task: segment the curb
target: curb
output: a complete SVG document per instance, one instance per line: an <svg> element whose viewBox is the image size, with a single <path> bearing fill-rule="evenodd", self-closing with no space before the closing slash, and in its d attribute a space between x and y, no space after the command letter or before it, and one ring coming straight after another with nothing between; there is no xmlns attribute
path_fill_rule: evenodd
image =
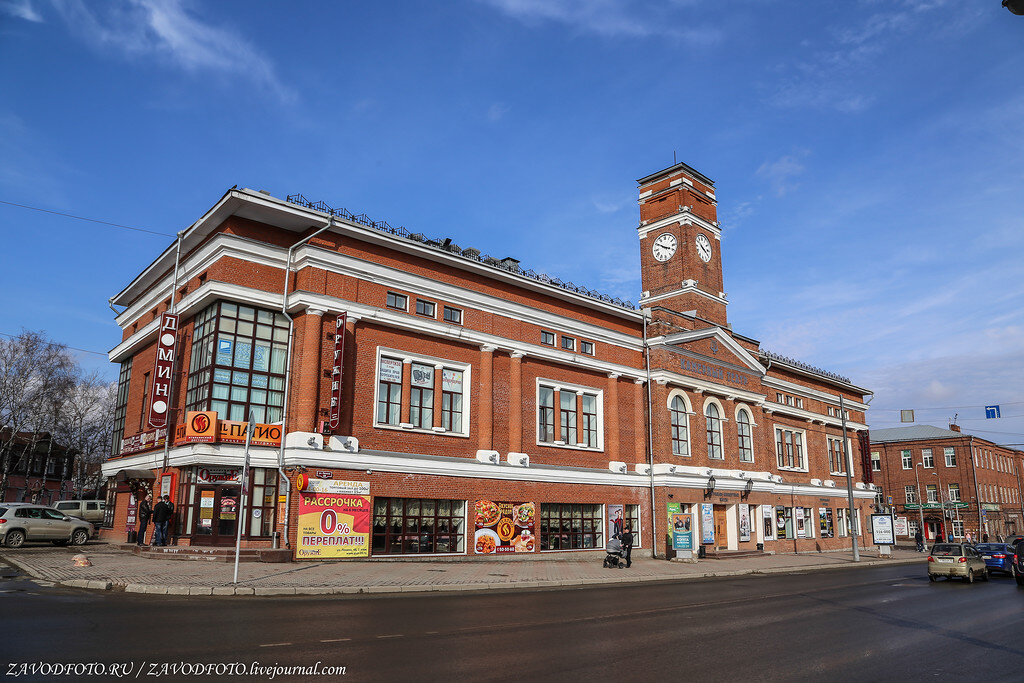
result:
<svg viewBox="0 0 1024 683"><path fill-rule="evenodd" d="M369 586L327 586L295 587L249 586L182 586L152 585L139 583L117 584L107 580L71 579L55 582L58 586L106 591L123 589L126 593L185 596L237 596L270 597L314 595L362 595L417 594L436 592L452 592L581 587L638 585L656 582L672 583L712 578L723 578L753 575L793 574L864 567L913 565L921 563L921 558L891 560L869 560L855 563L715 571L707 571L697 574L671 577L657 576L620 576L591 579L543 580L497 583L389 585ZM45 578L31 568L10 558L4 559L35 578Z"/></svg>

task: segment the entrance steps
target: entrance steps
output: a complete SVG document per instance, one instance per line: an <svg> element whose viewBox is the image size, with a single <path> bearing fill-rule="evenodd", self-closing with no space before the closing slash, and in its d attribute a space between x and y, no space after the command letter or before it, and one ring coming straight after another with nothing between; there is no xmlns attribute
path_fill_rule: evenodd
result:
<svg viewBox="0 0 1024 683"><path fill-rule="evenodd" d="M222 562L234 562L235 552L234 547L184 546L140 546L133 544L121 544L117 548L127 551L144 558ZM292 550L278 549L244 548L239 551L239 562L246 562L283 563L292 561Z"/></svg>
<svg viewBox="0 0 1024 683"><path fill-rule="evenodd" d="M705 559L738 559L765 556L771 554L761 550L706 550Z"/></svg>

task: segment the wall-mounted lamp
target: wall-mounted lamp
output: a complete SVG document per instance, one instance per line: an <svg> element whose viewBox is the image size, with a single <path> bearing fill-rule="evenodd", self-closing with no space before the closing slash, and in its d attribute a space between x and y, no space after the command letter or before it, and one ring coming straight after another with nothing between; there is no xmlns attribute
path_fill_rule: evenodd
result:
<svg viewBox="0 0 1024 683"><path fill-rule="evenodd" d="M710 497L713 493L715 489L716 484L716 480L713 474L708 477L708 479L706 492L704 497Z"/></svg>
<svg viewBox="0 0 1024 683"><path fill-rule="evenodd" d="M748 497L752 490L753 486L753 480L748 477L741 496L744 500Z"/></svg>

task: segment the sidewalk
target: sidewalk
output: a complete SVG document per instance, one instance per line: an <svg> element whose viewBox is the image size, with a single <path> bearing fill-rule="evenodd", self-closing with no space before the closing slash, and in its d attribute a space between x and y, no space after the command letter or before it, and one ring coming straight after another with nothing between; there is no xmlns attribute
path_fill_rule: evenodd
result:
<svg viewBox="0 0 1024 683"><path fill-rule="evenodd" d="M553 587L683 580L753 574L785 573L881 565L920 564L923 576L925 556L908 549L895 549L891 559L879 558L875 547L861 551L861 563L854 564L851 552L798 555L772 555L724 560L706 559L693 564L637 558L630 569L603 569L600 560L566 554L565 558L508 562L492 561L385 562L375 561L309 562L284 564L240 563L238 586L232 585L233 563L199 561L173 561L139 557L105 544L91 544L83 548L39 547L0 552L0 559L36 578L70 587L172 595L274 595L365 594ZM90 567L74 567L72 557L83 552L94 565Z"/></svg>

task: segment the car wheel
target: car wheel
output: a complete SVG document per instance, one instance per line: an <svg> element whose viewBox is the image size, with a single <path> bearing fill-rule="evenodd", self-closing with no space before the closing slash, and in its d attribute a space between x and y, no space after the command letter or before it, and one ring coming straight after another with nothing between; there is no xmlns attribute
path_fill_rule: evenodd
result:
<svg viewBox="0 0 1024 683"><path fill-rule="evenodd" d="M987 569L983 572L982 576L982 580L986 582L990 581L991 577L991 571Z"/></svg>
<svg viewBox="0 0 1024 683"><path fill-rule="evenodd" d="M9 548L18 548L22 546L25 540L25 533L20 530L11 530L5 537L4 545Z"/></svg>
<svg viewBox="0 0 1024 683"><path fill-rule="evenodd" d="M1018 586L1024 586L1024 577L1020 573L1015 571L1013 575L1016 582Z"/></svg>
<svg viewBox="0 0 1024 683"><path fill-rule="evenodd" d="M71 543L74 545L84 545L88 540L89 534L83 529L77 529L72 533Z"/></svg>
<svg viewBox="0 0 1024 683"><path fill-rule="evenodd" d="M937 580L937 576L933 574L929 574L928 577L928 578L930 582L934 582Z"/></svg>
<svg viewBox="0 0 1024 683"><path fill-rule="evenodd" d="M968 569L968 570L967 574L964 580L966 583L973 584L974 582L974 574L973 569Z"/></svg>

